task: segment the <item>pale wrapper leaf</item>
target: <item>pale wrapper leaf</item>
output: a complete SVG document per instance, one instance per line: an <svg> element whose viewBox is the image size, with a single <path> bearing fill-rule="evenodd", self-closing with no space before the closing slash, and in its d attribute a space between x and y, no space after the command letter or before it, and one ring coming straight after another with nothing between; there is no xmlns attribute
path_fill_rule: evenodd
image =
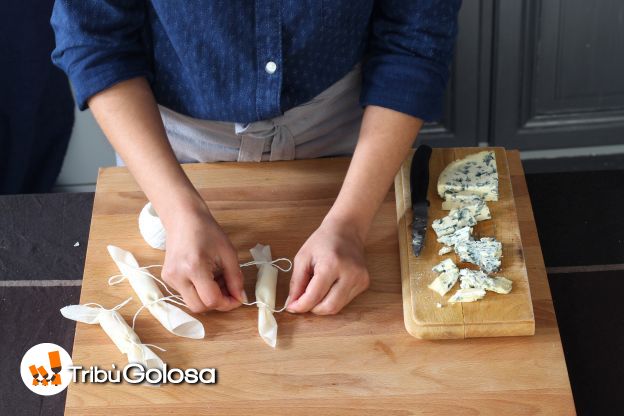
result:
<svg viewBox="0 0 624 416"><path fill-rule="evenodd" d="M66 318L79 322L90 324L94 324L99 322L99 314L102 309L98 307L91 307L83 305L70 305L64 307L60 310L61 314Z"/></svg>
<svg viewBox="0 0 624 416"><path fill-rule="evenodd" d="M275 307L275 303L277 282L278 271L272 264L258 264L258 269L257 280L255 289L256 301L263 303L257 305L259 310L258 321L258 327L259 333L263 340L270 346L275 348L277 340L277 323L272 311ZM258 262L272 262L270 246L265 246L258 244L250 250L254 260Z"/></svg>
<svg viewBox="0 0 624 416"><path fill-rule="evenodd" d="M164 364L162 360L147 346L142 343L135 331L131 328L117 311L104 309L99 307L93 307L82 305L69 305L60 310L61 314L68 319L89 324L95 324L99 323L101 327L122 353L127 355L129 363L135 363L140 364L146 369L157 368L162 369Z"/></svg>
<svg viewBox="0 0 624 416"><path fill-rule="evenodd" d="M204 338L205 334L204 328L201 322L191 316L178 307L163 300L155 302L164 297L155 280L140 270L138 263L133 255L127 251L115 246L109 245L108 250L111 256L117 265L121 274L125 276L128 280L141 301L156 319L168 330L175 335L189 338L198 339Z"/></svg>

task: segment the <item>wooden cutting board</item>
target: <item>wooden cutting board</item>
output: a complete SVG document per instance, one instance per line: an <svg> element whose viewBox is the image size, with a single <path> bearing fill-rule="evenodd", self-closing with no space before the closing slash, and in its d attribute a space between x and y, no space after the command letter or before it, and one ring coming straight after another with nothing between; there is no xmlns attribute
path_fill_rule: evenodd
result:
<svg viewBox="0 0 624 416"><path fill-rule="evenodd" d="M439 414L573 414L574 406L560 339L519 158L514 154L514 193L523 205L521 223L527 261L533 269L529 276L537 320L536 336L436 341L422 341L407 335L403 323L400 268L394 192L389 193L380 208L365 245L371 280L370 288L336 316L294 315L286 313L275 315L279 326L277 349L270 349L257 335L257 308L244 306L228 313L209 313L197 316L205 326L206 336L203 340L182 339L167 332L145 311L138 317L136 329L142 341L167 349L159 354L169 367L217 367L217 385L167 385L155 388L124 384L71 384L67 394L66 415L144 415L280 415L402 415L418 413ZM318 226L335 199L347 170L348 158L288 162L193 165L183 167L238 250L241 262L251 259L248 250L258 242L270 244L274 255L292 258L310 233ZM114 244L133 252L141 265L162 263L165 253L149 248L138 234L137 215L147 200L125 168L107 168L100 171L95 198L80 302L96 302L111 307L133 294L126 282L109 288L106 278L119 272L106 251L106 244ZM123 367L124 357L99 327L78 323L72 355L74 364L110 368L111 362ZM277 304L281 306L287 295L289 274L279 273ZM119 311L130 322L139 304L135 299ZM247 292L253 294L256 270L244 269Z"/></svg>
<svg viewBox="0 0 624 416"><path fill-rule="evenodd" d="M407 331L414 336L423 339L440 339L534 335L535 323L527 272L507 157L505 148L441 148L433 149L429 165L429 176L428 199L430 203L425 243L419 256L414 255L411 248L412 218L410 184L410 171L412 155L406 159L396 177L395 184L403 292L404 321ZM442 200L437 191L438 176L450 162L484 150L491 150L495 152L499 178L499 200L488 202L492 219L480 222L473 228L475 239L482 237L494 237L502 243L503 251L501 270L495 275L504 276L513 282L513 289L508 295L488 292L484 298L476 302L451 304L446 302L459 287L459 282L443 297L427 287L438 275L430 269L446 258L450 258L461 268L478 268L473 265L460 262L454 253L441 256L437 252L442 246L431 226L433 220L447 216L449 211L442 210Z"/></svg>

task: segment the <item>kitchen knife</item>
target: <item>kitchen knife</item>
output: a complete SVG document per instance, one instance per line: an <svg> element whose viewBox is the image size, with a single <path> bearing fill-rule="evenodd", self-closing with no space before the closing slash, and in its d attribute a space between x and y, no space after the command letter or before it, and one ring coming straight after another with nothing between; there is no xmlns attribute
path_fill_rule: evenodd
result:
<svg viewBox="0 0 624 416"><path fill-rule="evenodd" d="M415 256L419 255L424 244L425 234L427 229L429 201L427 200L427 196L429 181L429 162L432 150L428 145L420 145L413 156L410 171L410 188L412 203L413 222L412 223L412 249Z"/></svg>

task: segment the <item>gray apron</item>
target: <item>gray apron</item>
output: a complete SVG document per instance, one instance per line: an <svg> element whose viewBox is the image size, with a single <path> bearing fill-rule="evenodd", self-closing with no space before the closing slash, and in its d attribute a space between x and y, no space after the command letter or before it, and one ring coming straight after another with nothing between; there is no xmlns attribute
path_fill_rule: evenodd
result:
<svg viewBox="0 0 624 416"><path fill-rule="evenodd" d="M353 153L358 138L363 111L359 103L361 80L359 65L343 78L311 100L287 111L282 115L272 119L259 121L246 124L195 119L175 112L163 106L159 108L168 137L179 163L228 161L253 162L316 158L330 156L349 155Z"/></svg>

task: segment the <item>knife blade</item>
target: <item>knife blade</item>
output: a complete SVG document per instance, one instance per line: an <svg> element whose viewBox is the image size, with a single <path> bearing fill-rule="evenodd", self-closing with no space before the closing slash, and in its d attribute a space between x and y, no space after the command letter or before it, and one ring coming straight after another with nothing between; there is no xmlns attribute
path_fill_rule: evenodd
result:
<svg viewBox="0 0 624 416"><path fill-rule="evenodd" d="M427 196L429 181L429 162L432 150L430 146L424 145L420 145L414 154L410 170L410 186L412 205L413 220L411 225L412 229L412 250L415 256L419 256L424 244L425 234L427 229L429 201L427 200Z"/></svg>

